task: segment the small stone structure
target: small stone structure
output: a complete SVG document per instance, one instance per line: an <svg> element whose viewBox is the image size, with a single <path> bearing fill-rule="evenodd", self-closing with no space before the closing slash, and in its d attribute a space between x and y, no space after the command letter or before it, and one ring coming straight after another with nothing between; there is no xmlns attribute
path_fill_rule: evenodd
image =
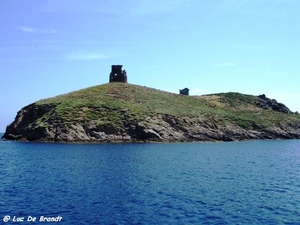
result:
<svg viewBox="0 0 300 225"><path fill-rule="evenodd" d="M182 89L179 90L179 94L184 95L189 95L189 89L187 88L183 88L185 89L180 90Z"/></svg>
<svg viewBox="0 0 300 225"><path fill-rule="evenodd" d="M109 79L109 82L122 82L127 83L127 75L125 70L122 70L122 65L112 65L111 71Z"/></svg>

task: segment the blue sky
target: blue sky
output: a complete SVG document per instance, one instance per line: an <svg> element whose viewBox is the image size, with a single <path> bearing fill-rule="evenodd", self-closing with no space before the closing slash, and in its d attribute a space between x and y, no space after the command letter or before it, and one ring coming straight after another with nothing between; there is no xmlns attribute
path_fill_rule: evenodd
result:
<svg viewBox="0 0 300 225"><path fill-rule="evenodd" d="M12 122L18 110L37 100L108 82L108 77L112 64L122 64L128 75L128 82L176 93L184 87L189 87L191 95L198 95L231 91L255 95L264 94L285 104L293 111L300 111L300 0L166 0L162 1L146 0L25 0L0 0L0 24L1 28L0 43L0 84L1 92L0 131L4 131L6 126Z"/></svg>

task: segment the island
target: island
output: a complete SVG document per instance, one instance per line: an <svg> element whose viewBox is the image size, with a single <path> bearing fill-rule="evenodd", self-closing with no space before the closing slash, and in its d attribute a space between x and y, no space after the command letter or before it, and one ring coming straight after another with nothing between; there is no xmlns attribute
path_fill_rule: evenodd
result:
<svg viewBox="0 0 300 225"><path fill-rule="evenodd" d="M177 94L138 85L127 83L127 75L120 67L113 67L114 71L110 75L110 82L50 98L41 100L24 107L17 114L14 121L7 127L2 139L10 140L46 142L89 142L93 143L114 142L179 142L202 141L235 141L259 139L300 139L300 115L291 111L285 105L267 97L263 94L257 96L231 92L197 96L192 96L184 94ZM123 80L117 80L118 69Z"/></svg>

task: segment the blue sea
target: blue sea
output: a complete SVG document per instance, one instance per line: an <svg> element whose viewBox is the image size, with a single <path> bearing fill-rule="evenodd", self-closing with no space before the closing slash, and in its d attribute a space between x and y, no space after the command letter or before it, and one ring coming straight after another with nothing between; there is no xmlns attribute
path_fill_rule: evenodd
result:
<svg viewBox="0 0 300 225"><path fill-rule="evenodd" d="M149 144L83 144L39 143L0 141L0 224L139 224L276 224L300 224L300 140L253 141L218 143L171 143Z"/></svg>

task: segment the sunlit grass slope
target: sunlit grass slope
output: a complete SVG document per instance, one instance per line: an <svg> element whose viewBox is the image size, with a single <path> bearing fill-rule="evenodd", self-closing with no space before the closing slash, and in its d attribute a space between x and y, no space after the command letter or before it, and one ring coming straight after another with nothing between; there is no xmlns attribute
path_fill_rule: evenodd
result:
<svg viewBox="0 0 300 225"><path fill-rule="evenodd" d="M91 121L98 121L99 124L112 124L117 127L123 125L122 120L135 121L139 121L157 114L163 114L172 115L178 117L197 117L201 116L203 118L214 117L225 124L229 121L247 129L262 127L263 128L279 124L284 121L300 120L300 115L290 114L286 114L260 108L255 103L256 96L248 95L237 93L225 93L200 96L187 96L175 94L147 87L123 83L109 83L88 88L51 98L38 101L36 105L41 105L45 104L54 106L55 114L64 124L71 124L75 122L85 123L87 124ZM40 118L40 123L48 121L53 112L51 112Z"/></svg>

